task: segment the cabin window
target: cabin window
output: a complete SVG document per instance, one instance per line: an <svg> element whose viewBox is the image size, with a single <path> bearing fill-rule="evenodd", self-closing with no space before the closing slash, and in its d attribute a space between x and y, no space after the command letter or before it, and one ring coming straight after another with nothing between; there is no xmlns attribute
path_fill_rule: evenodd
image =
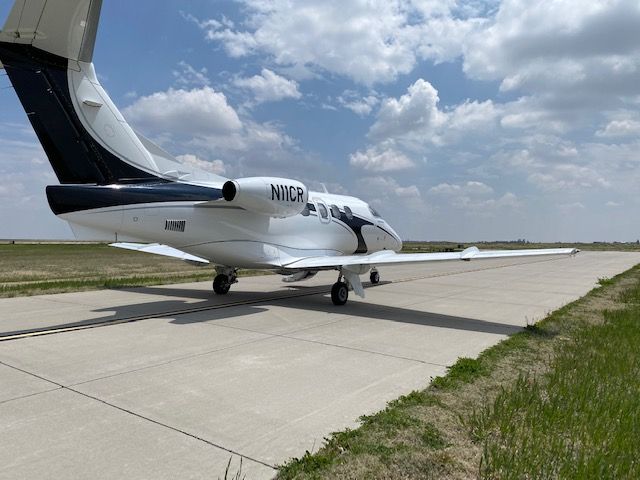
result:
<svg viewBox="0 0 640 480"><path fill-rule="evenodd" d="M326 206L324 204L320 203L318 205L318 210L320 215L322 219L327 219L329 215L328 216L328 211Z"/></svg>
<svg viewBox="0 0 640 480"><path fill-rule="evenodd" d="M308 202L307 207L310 212L316 212L316 208L314 204Z"/></svg>
<svg viewBox="0 0 640 480"><path fill-rule="evenodd" d="M353 215L352 211L348 206L344 206L344 211L347 218L347 219L351 220L353 219Z"/></svg>
<svg viewBox="0 0 640 480"><path fill-rule="evenodd" d="M341 214L340 210L339 210L338 206L334 205L331 205L331 212L334 218L340 218Z"/></svg>
<svg viewBox="0 0 640 480"><path fill-rule="evenodd" d="M309 204L307 204L301 212L301 216L302 215L306 217L310 215L310 213Z"/></svg>

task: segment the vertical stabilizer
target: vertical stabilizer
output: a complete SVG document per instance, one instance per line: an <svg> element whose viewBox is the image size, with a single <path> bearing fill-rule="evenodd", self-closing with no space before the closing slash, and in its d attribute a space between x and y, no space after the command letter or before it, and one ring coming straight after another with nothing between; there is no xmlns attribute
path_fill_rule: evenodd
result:
<svg viewBox="0 0 640 480"><path fill-rule="evenodd" d="M186 179L196 182L220 183L221 177L208 175L190 168L185 170L172 156L134 132L100 84L92 62L102 4L102 0L16 0L0 35L0 62L7 74L60 182L64 184L96 184L100 185L124 183L164 182Z"/></svg>
<svg viewBox="0 0 640 480"><path fill-rule="evenodd" d="M102 1L98 0L17 0L0 35L0 59L57 176L62 184L108 184L155 181L162 179L162 170L125 120L98 81L92 61Z"/></svg>

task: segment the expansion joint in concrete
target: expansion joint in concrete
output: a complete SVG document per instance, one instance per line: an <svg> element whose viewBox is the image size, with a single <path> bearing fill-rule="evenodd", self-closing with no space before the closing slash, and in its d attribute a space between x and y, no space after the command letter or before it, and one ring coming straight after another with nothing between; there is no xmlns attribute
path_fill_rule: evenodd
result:
<svg viewBox="0 0 640 480"><path fill-rule="evenodd" d="M2 365L38 379L53 384L59 388L50 389L46 391L28 396L34 396L53 391L62 389L84 397L138 418L181 434L244 459L254 462L269 468L275 469L275 466L255 458L245 455L234 450L212 442L204 438L181 429L172 426L125 408L119 406L97 397L93 396L70 387L15 366L2 361L0 361L0 365ZM1 403L7 403L7 401Z"/></svg>

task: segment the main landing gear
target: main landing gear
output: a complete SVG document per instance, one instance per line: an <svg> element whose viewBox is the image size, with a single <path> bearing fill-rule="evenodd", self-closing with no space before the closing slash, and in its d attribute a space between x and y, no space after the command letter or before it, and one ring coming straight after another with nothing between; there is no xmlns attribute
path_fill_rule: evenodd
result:
<svg viewBox="0 0 640 480"><path fill-rule="evenodd" d="M357 275L355 273L355 278L351 274L351 281L349 281L350 276L348 273L341 270L336 283L332 286L331 293L331 298L334 305L339 306L345 305L347 302L350 290L355 289L356 294L364 297L364 290L363 290ZM380 275L376 268L372 268L370 275L370 282L374 285L380 283ZM352 282L358 282L355 284Z"/></svg>
<svg viewBox="0 0 640 480"><path fill-rule="evenodd" d="M228 268L216 268L217 274L213 281L213 289L216 294L223 295L228 293L232 284L237 283L237 269L226 267Z"/></svg>
<svg viewBox="0 0 640 480"><path fill-rule="evenodd" d="M339 279L332 287L331 294L331 298L334 305L340 306L345 305L348 299L349 292L349 288L346 282Z"/></svg>

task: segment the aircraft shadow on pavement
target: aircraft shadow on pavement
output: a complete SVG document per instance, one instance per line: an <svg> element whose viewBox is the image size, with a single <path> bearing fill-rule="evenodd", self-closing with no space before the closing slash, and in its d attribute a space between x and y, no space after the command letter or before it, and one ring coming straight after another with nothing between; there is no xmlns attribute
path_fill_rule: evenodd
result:
<svg viewBox="0 0 640 480"><path fill-rule="evenodd" d="M336 307L328 299L326 294L322 294L280 299L273 294L287 295L287 290L268 292L245 292L232 290L227 297L213 297L209 291L193 291L189 298L201 298L212 305L249 301L253 304L227 307L221 309L176 316L171 322L177 324L185 324L203 322L211 322L250 315L267 310L259 305L274 305L324 313L328 313L421 325L497 334L510 335L522 330L520 326L409 309L356 301L350 301L344 306ZM147 287L143 292L166 296L174 293L178 296L186 297L184 289L168 289L161 287ZM329 290L330 286L309 286L296 284L287 286L289 292L292 290L300 292L324 289ZM387 281L378 285L383 285L393 282ZM260 297L264 297L264 303L260 302ZM197 307L201 304L188 304Z"/></svg>
<svg viewBox="0 0 640 480"><path fill-rule="evenodd" d="M422 311L408 308L381 305L364 301L349 301L346 305L338 307L332 304L327 293L313 294L313 290L328 290L329 286L297 286L271 292L245 292L236 290L223 297L216 297L210 291L155 287L138 288L129 290L141 294L155 294L165 297L175 296L180 298L150 302L134 303L92 310L97 313L106 312L105 316L82 321L70 322L46 328L66 328L88 326L108 321L147 316L154 316L140 321L163 320L178 325L208 322L214 324L218 321L245 317L268 311L268 305L344 316L345 321L349 317L406 323L410 324L469 331L506 335L510 335L522 330L520 326ZM310 294L292 298L286 296L309 289ZM205 310L180 314L180 311L201 308ZM17 331L4 333L3 335L25 333ZM200 300L195 302L186 301L185 298Z"/></svg>

